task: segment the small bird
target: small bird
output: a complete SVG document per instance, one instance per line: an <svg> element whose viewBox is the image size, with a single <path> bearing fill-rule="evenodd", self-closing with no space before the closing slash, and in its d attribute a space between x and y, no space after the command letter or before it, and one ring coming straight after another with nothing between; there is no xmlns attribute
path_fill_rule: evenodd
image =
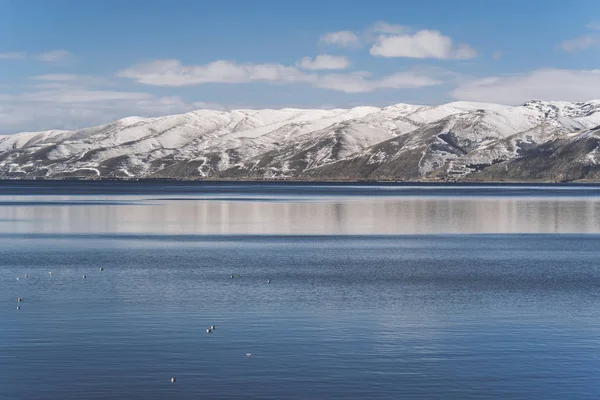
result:
<svg viewBox="0 0 600 400"><path fill-rule="evenodd" d="M86 275L83 275L82 278L85 279L86 279Z"/></svg>
<svg viewBox="0 0 600 400"><path fill-rule="evenodd" d="M174 377L171 378L171 383L175 383L176 382L176 378Z"/></svg>
<svg viewBox="0 0 600 400"><path fill-rule="evenodd" d="M52 275L52 272L50 271L47 273L50 275Z"/></svg>
<svg viewBox="0 0 600 400"><path fill-rule="evenodd" d="M20 310L20 306L17 306L17 310Z"/></svg>
<svg viewBox="0 0 600 400"><path fill-rule="evenodd" d="M245 355L246 357L250 357L253 355L250 353L246 353Z"/></svg>
<svg viewBox="0 0 600 400"><path fill-rule="evenodd" d="M17 277L16 280L19 281L19 277Z"/></svg>
<svg viewBox="0 0 600 400"><path fill-rule="evenodd" d="M234 275L231 275L232 280L234 277Z"/></svg>
<svg viewBox="0 0 600 400"><path fill-rule="evenodd" d="M210 328L210 330L215 330L215 325L212 325Z"/></svg>
<svg viewBox="0 0 600 400"><path fill-rule="evenodd" d="M22 297L18 297L18 302L22 302L23 300L23 298Z"/></svg>
<svg viewBox="0 0 600 400"><path fill-rule="evenodd" d="M212 333L212 331L210 328L205 331L208 333Z"/></svg>
<svg viewBox="0 0 600 400"><path fill-rule="evenodd" d="M25 274L25 278L28 278L28 274Z"/></svg>
<svg viewBox="0 0 600 400"><path fill-rule="evenodd" d="M266 281L269 283L271 283L271 280Z"/></svg>
<svg viewBox="0 0 600 400"><path fill-rule="evenodd" d="M103 267L101 267L100 266L99 271L103 271Z"/></svg>

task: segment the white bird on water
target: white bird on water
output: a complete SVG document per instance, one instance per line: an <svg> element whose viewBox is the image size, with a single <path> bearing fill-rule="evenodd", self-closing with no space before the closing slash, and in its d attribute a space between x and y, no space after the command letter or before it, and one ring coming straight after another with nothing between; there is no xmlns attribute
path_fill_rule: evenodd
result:
<svg viewBox="0 0 600 400"><path fill-rule="evenodd" d="M81 278L86 279L86 275L82 275L84 276Z"/></svg>
<svg viewBox="0 0 600 400"><path fill-rule="evenodd" d="M171 378L171 383L175 383L176 382L176 378L174 377Z"/></svg>
<svg viewBox="0 0 600 400"><path fill-rule="evenodd" d="M212 331L209 327L206 331L208 333L212 333Z"/></svg>
<svg viewBox="0 0 600 400"><path fill-rule="evenodd" d="M50 271L47 273L50 275L52 275L52 272Z"/></svg>
<svg viewBox="0 0 600 400"><path fill-rule="evenodd" d="M213 325L209 328L212 330L215 330L215 325Z"/></svg>
<svg viewBox="0 0 600 400"><path fill-rule="evenodd" d="M245 355L246 357L250 357L253 355L250 353L246 353Z"/></svg>

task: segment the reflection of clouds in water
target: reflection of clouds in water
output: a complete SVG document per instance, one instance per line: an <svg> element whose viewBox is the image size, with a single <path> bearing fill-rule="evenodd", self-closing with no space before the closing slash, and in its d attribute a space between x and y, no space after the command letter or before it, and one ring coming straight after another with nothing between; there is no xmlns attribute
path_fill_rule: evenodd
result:
<svg viewBox="0 0 600 400"><path fill-rule="evenodd" d="M26 205L17 205L25 196L14 197L8 196L3 200L16 204L0 207L0 231L17 233L137 233L160 234L433 234L456 233L583 233L600 232L600 199L593 198L509 197L340 197L325 197L315 201L305 198L300 201L286 199L264 201L257 197L250 201L196 199L176 200L164 198L151 200L133 196L85 196L86 205L81 196L28 196ZM72 201L79 203L72 208L65 204ZM30 204L36 200L44 203L38 206Z"/></svg>

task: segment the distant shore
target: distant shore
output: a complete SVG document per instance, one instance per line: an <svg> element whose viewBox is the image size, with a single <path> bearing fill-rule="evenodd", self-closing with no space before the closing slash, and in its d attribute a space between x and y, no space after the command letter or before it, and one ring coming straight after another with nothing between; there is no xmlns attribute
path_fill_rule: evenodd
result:
<svg viewBox="0 0 600 400"><path fill-rule="evenodd" d="M67 178L0 178L0 183L37 182L111 182L129 183L131 182L148 183L158 183L162 182L175 183L197 183L218 184L222 183L235 184L250 184L254 183L269 184L309 184L313 185L328 184L352 184L375 185L405 186L420 185L434 186L453 185L459 186L462 185L533 185L600 185L600 181L581 180L565 181L555 181L533 180L520 181L504 180L494 181L472 180L383 180L357 179L318 179L318 180L291 178L236 179L220 178L222 179L181 178L107 178L71 177Z"/></svg>

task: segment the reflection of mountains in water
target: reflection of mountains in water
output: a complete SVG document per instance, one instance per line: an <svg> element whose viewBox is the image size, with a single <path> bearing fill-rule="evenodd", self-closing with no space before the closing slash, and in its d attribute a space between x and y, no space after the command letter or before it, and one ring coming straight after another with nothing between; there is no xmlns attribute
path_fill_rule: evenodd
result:
<svg viewBox="0 0 600 400"><path fill-rule="evenodd" d="M76 233L172 235L364 235L479 233L600 233L600 198L501 197L335 197L296 200L265 201L261 199L237 201L233 198L173 200L156 198L152 200L130 197L131 204L119 197L119 201L102 202L93 200L89 203L76 202L77 206L70 208L68 196L62 196L55 205L47 198L37 205L31 200L21 204L17 199L10 200L10 206L0 207L0 231L17 234L40 233Z"/></svg>

